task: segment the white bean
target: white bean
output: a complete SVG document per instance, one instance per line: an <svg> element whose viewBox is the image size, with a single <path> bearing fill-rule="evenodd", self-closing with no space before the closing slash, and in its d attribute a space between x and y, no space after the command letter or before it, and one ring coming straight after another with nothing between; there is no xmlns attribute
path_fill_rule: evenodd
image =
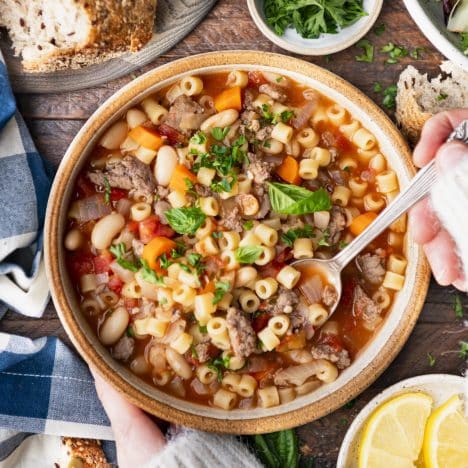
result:
<svg viewBox="0 0 468 468"><path fill-rule="evenodd" d="M111 126L104 134L101 138L99 144L105 148L111 150L118 149L127 137L128 129L127 123L123 121L119 121Z"/></svg>
<svg viewBox="0 0 468 468"><path fill-rule="evenodd" d="M129 315L125 307L119 307L111 312L104 322L100 328L99 332L99 336L101 343L107 346L111 345L117 342L123 334L128 326L129 320Z"/></svg>
<svg viewBox="0 0 468 468"><path fill-rule="evenodd" d="M210 117L203 122L200 127L202 131L206 132L212 128L218 127L223 128L227 127L231 125L238 119L239 113L236 109L228 109L220 112Z"/></svg>
<svg viewBox="0 0 468 468"><path fill-rule="evenodd" d="M154 168L154 173L157 183L163 186L168 186L170 182L173 173L178 161L177 154L174 148L170 146L165 145L160 148L157 155L156 162Z"/></svg>
<svg viewBox="0 0 468 468"><path fill-rule="evenodd" d="M169 347L166 350L166 358L168 363L175 373L185 380L189 379L192 375L192 369L183 356L173 349Z"/></svg>
<svg viewBox="0 0 468 468"><path fill-rule="evenodd" d="M140 125L146 121L148 120L148 118L146 114L142 111L138 109L133 108L133 109L128 110L126 117L127 123L129 128L132 129Z"/></svg>
<svg viewBox="0 0 468 468"><path fill-rule="evenodd" d="M78 229L74 228L75 229L72 229L67 233L65 237L64 244L67 249L72 251L78 249L83 244L84 238L82 234Z"/></svg>
<svg viewBox="0 0 468 468"><path fill-rule="evenodd" d="M96 223L91 234L91 244L97 249L105 249L109 247L112 241L123 228L125 225L125 219L120 213L112 213L105 216Z"/></svg>

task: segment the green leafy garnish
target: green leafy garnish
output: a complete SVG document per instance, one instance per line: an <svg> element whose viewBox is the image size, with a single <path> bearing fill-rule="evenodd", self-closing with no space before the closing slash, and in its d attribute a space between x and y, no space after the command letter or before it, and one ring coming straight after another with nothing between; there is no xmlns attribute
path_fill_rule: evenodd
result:
<svg viewBox="0 0 468 468"><path fill-rule="evenodd" d="M460 341L459 344L460 344L459 357L464 359L468 359L468 342L464 341Z"/></svg>
<svg viewBox="0 0 468 468"><path fill-rule="evenodd" d="M381 36L386 29L386 25L383 23L374 28L374 34L377 36Z"/></svg>
<svg viewBox="0 0 468 468"><path fill-rule="evenodd" d="M230 282L226 281L219 281L215 283L215 288L214 297L212 303L214 304L218 304L229 290L231 285L230 286Z"/></svg>
<svg viewBox="0 0 468 468"><path fill-rule="evenodd" d="M128 328L127 326L126 332L126 336L130 337L134 337L135 336L134 333L133 329L129 326Z"/></svg>
<svg viewBox="0 0 468 468"><path fill-rule="evenodd" d="M281 239L284 243L290 247L294 246L293 245L295 240L302 238L311 238L315 237L313 226L309 225L305 225L301 228L290 229L285 233L281 234Z"/></svg>
<svg viewBox="0 0 468 468"><path fill-rule="evenodd" d="M282 431L268 434L254 436L253 439L255 450L261 462L268 468L284 468L282 467L295 468L299 465L298 439L294 431L290 429Z"/></svg>
<svg viewBox="0 0 468 468"><path fill-rule="evenodd" d="M364 62L371 63L374 61L374 47L368 40L364 39L359 41L356 45L361 48L363 49L363 54L355 56L356 61L360 62Z"/></svg>
<svg viewBox="0 0 468 468"><path fill-rule="evenodd" d="M403 46L398 46L390 42L381 49L381 53L386 53L390 56L384 63L391 64L395 64L399 62L399 59L405 57L409 55L409 51Z"/></svg>
<svg viewBox="0 0 468 468"><path fill-rule="evenodd" d="M158 258L160 265L161 268L165 270L167 270L174 262L168 259L166 253L165 253L158 257Z"/></svg>
<svg viewBox="0 0 468 468"><path fill-rule="evenodd" d="M374 92L379 93L381 92L383 88L381 84L382 83L376 82L374 84Z"/></svg>
<svg viewBox="0 0 468 468"><path fill-rule="evenodd" d="M182 208L174 208L165 212L166 219L173 230L180 234L194 234L201 225L205 222L206 216L199 207L184 207Z"/></svg>
<svg viewBox="0 0 468 468"><path fill-rule="evenodd" d="M441 93L436 97L437 101L442 101L448 98L448 95L444 93Z"/></svg>
<svg viewBox="0 0 468 468"><path fill-rule="evenodd" d="M263 251L262 247L254 245L255 246L246 246L237 248L235 252L235 257L238 262L244 264L251 264L255 262L259 258Z"/></svg>
<svg viewBox="0 0 468 468"><path fill-rule="evenodd" d="M364 9L362 0L335 0L331 1L319 0L265 0L264 5L264 10L266 21L273 29L277 35L282 36L287 28L291 26L304 38L312 39L317 38L323 33L336 33L341 29L355 23L362 17L367 15Z"/></svg>
<svg viewBox="0 0 468 468"><path fill-rule="evenodd" d="M219 180L220 181L214 182L210 185L210 189L214 192L218 193L221 192L231 192L237 180L237 177L234 173L232 176L228 177L224 177Z"/></svg>
<svg viewBox="0 0 468 468"><path fill-rule="evenodd" d="M251 220L249 220L243 223L243 229L247 231L252 229L254 225L253 221Z"/></svg>
<svg viewBox="0 0 468 468"><path fill-rule="evenodd" d="M191 344L190 347L191 356L196 359L198 359L198 354L194 345L195 344Z"/></svg>
<svg viewBox="0 0 468 468"><path fill-rule="evenodd" d="M201 325L199 324L198 326L199 330L202 334L206 334L207 332L207 326Z"/></svg>
<svg viewBox="0 0 468 468"><path fill-rule="evenodd" d="M313 192L302 187L295 185L274 182L267 184L269 196L273 211L277 213L284 214L299 215L321 211L327 211L331 209L332 204L329 196L325 189L321 188L317 191Z"/></svg>
<svg viewBox="0 0 468 468"><path fill-rule="evenodd" d="M461 301L460 296L457 294L455 297L455 301L453 307L453 308L455 315L456 318L463 318L464 314L464 310L463 305Z"/></svg>
<svg viewBox="0 0 468 468"><path fill-rule="evenodd" d="M126 247L123 242L116 245L112 245L109 250L116 258L117 263L124 268L133 272L137 272L139 268L136 264L124 258L126 254Z"/></svg>
<svg viewBox="0 0 468 468"><path fill-rule="evenodd" d="M214 239L218 239L223 237L223 232L221 231L213 231L211 234L211 235Z"/></svg>
<svg viewBox="0 0 468 468"><path fill-rule="evenodd" d="M322 234L323 234L322 238L318 241L318 246L323 246L328 247L331 245L329 241L330 233L328 229L325 229Z"/></svg>
<svg viewBox="0 0 468 468"><path fill-rule="evenodd" d="M294 111L289 111L289 110L287 111L283 111L280 115L281 120L283 123L287 123L294 115Z"/></svg>
<svg viewBox="0 0 468 468"><path fill-rule="evenodd" d="M207 137L205 133L201 131L198 131L195 135L194 134L190 140L190 143L197 144L202 144L206 142L207 141Z"/></svg>
<svg viewBox="0 0 468 468"><path fill-rule="evenodd" d="M436 362L436 358L431 354L433 353L428 352L427 355L429 366L432 367L434 366Z"/></svg>
<svg viewBox="0 0 468 468"><path fill-rule="evenodd" d="M185 252L187 249L187 247L183 242L179 241L175 241L176 243L176 248L172 249L170 253L171 258L174 259L180 258L184 256Z"/></svg>
<svg viewBox="0 0 468 468"><path fill-rule="evenodd" d="M218 141L222 141L230 131L230 127L223 128L217 127L216 127L211 130L211 133L214 139Z"/></svg>
<svg viewBox="0 0 468 468"><path fill-rule="evenodd" d="M396 104L397 89L397 85L392 85L390 86L384 90L384 98L382 102L383 106L388 109L394 109Z"/></svg>
<svg viewBox="0 0 468 468"><path fill-rule="evenodd" d="M107 177L104 177L104 185L105 189L104 196L104 200L105 204L109 205L110 204L111 188L109 181Z"/></svg>
<svg viewBox="0 0 468 468"><path fill-rule="evenodd" d="M141 272L143 280L144 280L150 283L158 285L163 286L165 285L163 276L162 275L158 275L155 271L150 268L148 264L145 260L141 259L140 261L142 266Z"/></svg>
<svg viewBox="0 0 468 468"><path fill-rule="evenodd" d="M206 364L209 368L217 373L217 377L219 382L221 382L223 377L224 370L229 368L230 357L228 356L223 357L217 357L211 360Z"/></svg>
<svg viewBox="0 0 468 468"><path fill-rule="evenodd" d="M461 48L465 55L468 55L468 33L460 33L460 44Z"/></svg>

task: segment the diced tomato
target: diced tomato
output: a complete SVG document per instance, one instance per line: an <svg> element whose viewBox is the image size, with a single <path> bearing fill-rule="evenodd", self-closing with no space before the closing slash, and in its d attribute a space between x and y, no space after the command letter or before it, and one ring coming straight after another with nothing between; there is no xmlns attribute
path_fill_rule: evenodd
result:
<svg viewBox="0 0 468 468"><path fill-rule="evenodd" d="M156 236L161 236L171 238L175 235L175 231L167 225L161 224L160 223L155 232Z"/></svg>
<svg viewBox="0 0 468 468"><path fill-rule="evenodd" d="M346 152L351 151L353 147L351 143L340 131L336 132L335 137L336 139L335 144L337 148L340 152Z"/></svg>
<svg viewBox="0 0 468 468"><path fill-rule="evenodd" d="M77 253L70 256L68 260L69 267L73 275L78 278L85 274L95 273L94 266L94 256L89 253Z"/></svg>
<svg viewBox="0 0 468 468"><path fill-rule="evenodd" d="M162 124L157 127L157 129L160 135L166 137L167 139L167 143L174 145L184 143L186 139L184 135L172 127L168 125L164 124Z"/></svg>
<svg viewBox="0 0 468 468"><path fill-rule="evenodd" d="M124 298L124 307L128 310L126 311L131 312L133 308L135 308L139 306L139 304L138 299L130 298Z"/></svg>
<svg viewBox="0 0 468 468"><path fill-rule="evenodd" d="M93 258L94 268L96 274L104 273L109 272L110 268L110 264L113 260L113 258L109 251L103 251L100 255Z"/></svg>
<svg viewBox="0 0 468 468"><path fill-rule="evenodd" d="M155 237L159 235L156 232L160 224L159 219L156 215L152 215L147 218L139 223L139 232L140 240L145 244L152 240Z"/></svg>
<svg viewBox="0 0 468 468"><path fill-rule="evenodd" d="M83 175L80 175L77 181L76 185L78 193L78 198L85 198L89 196L94 195L96 194L96 190L94 184L88 179Z"/></svg>
<svg viewBox="0 0 468 468"><path fill-rule="evenodd" d="M122 281L117 275L113 275L109 280L108 285L109 289L110 289L115 292L115 293L120 294L124 283Z"/></svg>
<svg viewBox="0 0 468 468"><path fill-rule="evenodd" d="M259 86L259 85L267 83L267 81L264 76L262 72L256 71L252 71L248 72L248 84L247 86L251 88Z"/></svg>
<svg viewBox="0 0 468 468"><path fill-rule="evenodd" d="M139 222L132 220L131 220L127 223L127 227L126 225L128 231L135 234L139 232Z"/></svg>
<svg viewBox="0 0 468 468"><path fill-rule="evenodd" d="M331 347L337 352L339 352L343 350L343 345L341 340L337 335L329 333L322 333L319 339L319 343L322 344L327 345Z"/></svg>
<svg viewBox="0 0 468 468"><path fill-rule="evenodd" d="M252 327L257 333L266 327L271 316L267 313L261 313L254 319L252 323Z"/></svg>
<svg viewBox="0 0 468 468"><path fill-rule="evenodd" d="M110 196L110 200L113 201L117 201L119 200L127 197L128 193L127 191L122 189L116 188L111 188Z"/></svg>

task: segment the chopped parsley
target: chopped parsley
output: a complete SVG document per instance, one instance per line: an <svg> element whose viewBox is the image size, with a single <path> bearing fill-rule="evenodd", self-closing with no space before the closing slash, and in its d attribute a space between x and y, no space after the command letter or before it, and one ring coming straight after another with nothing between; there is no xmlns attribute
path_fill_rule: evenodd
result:
<svg viewBox="0 0 468 468"><path fill-rule="evenodd" d="M436 98L438 102L443 101L448 98L448 95L444 93L440 93Z"/></svg>
<svg viewBox="0 0 468 468"><path fill-rule="evenodd" d="M384 97L382 103L385 108L390 109L394 109L396 104L397 89L397 85L392 85L388 87L383 91Z"/></svg>
<svg viewBox="0 0 468 468"><path fill-rule="evenodd" d="M287 111L283 111L280 115L281 120L283 123L287 123L294 115L294 111L289 111L289 110Z"/></svg>
<svg viewBox="0 0 468 468"><path fill-rule="evenodd" d="M374 28L374 33L375 35L380 37L385 31L386 29L386 25L383 23Z"/></svg>
<svg viewBox="0 0 468 468"><path fill-rule="evenodd" d="M428 363L430 367L432 367L434 366L436 362L436 358L432 355L433 354L429 352L427 353Z"/></svg>
<svg viewBox="0 0 468 468"><path fill-rule="evenodd" d="M207 326L205 325L201 325L199 324L198 326L199 330L202 334L206 334L207 332Z"/></svg>
<svg viewBox="0 0 468 468"><path fill-rule="evenodd" d="M150 268L148 264L145 260L141 259L140 261L142 266L142 268L141 272L143 280L144 280L150 283L162 286L165 286L164 279L163 275L158 275L155 271Z"/></svg>
<svg viewBox="0 0 468 468"><path fill-rule="evenodd" d="M410 54L408 50L404 46L400 46L396 45L391 42L382 47L381 52L388 54L389 57L386 59L385 63L390 64L394 64L398 63L401 58L406 57Z"/></svg>
<svg viewBox="0 0 468 468"><path fill-rule="evenodd" d="M170 253L171 258L174 259L180 258L184 256L186 249L187 251L187 247L183 242L179 241L176 241L176 248L172 249Z"/></svg>
<svg viewBox="0 0 468 468"><path fill-rule="evenodd" d="M379 82L375 82L374 85L374 92L379 93L381 92L383 88L381 83Z"/></svg>
<svg viewBox="0 0 468 468"><path fill-rule="evenodd" d="M348 243L342 240L340 240L338 244L339 249L345 249L343 248L347 247Z"/></svg>
<svg viewBox="0 0 468 468"><path fill-rule="evenodd" d="M135 263L126 259L125 257L127 253L125 244L123 242L116 245L112 245L109 250L116 258L117 263L124 268L133 272L137 272L139 268Z"/></svg>
<svg viewBox="0 0 468 468"><path fill-rule="evenodd" d="M460 341L459 344L460 344L459 357L464 359L468 359L468 342L464 341Z"/></svg>
<svg viewBox="0 0 468 468"><path fill-rule="evenodd" d="M263 251L262 247L254 245L250 246L246 246L237 248L235 252L235 258L239 263L244 264L251 264L255 262L261 255Z"/></svg>
<svg viewBox="0 0 468 468"><path fill-rule="evenodd" d="M212 370L216 372L218 380L220 383L222 381L224 370L228 369L229 367L230 361L230 357L231 356L227 355L224 357L217 357L211 360L207 363L207 366Z"/></svg>
<svg viewBox="0 0 468 468"><path fill-rule="evenodd" d="M364 39L359 41L355 46L359 47L363 49L363 54L355 56L356 61L360 62L364 62L371 63L374 61L374 46L366 39Z"/></svg>
<svg viewBox="0 0 468 468"><path fill-rule="evenodd" d="M109 181L107 177L104 177L104 185L105 189L104 196L104 200L105 204L109 205L111 200L111 187Z"/></svg>
<svg viewBox="0 0 468 468"><path fill-rule="evenodd" d="M222 141L230 131L230 127L223 128L217 127L216 127L211 130L211 133L214 139L218 141Z"/></svg>
<svg viewBox="0 0 468 468"><path fill-rule="evenodd" d="M205 133L201 131L198 131L195 135L194 134L190 140L190 143L197 144L202 144L206 142L207 141L207 137Z"/></svg>
<svg viewBox="0 0 468 468"><path fill-rule="evenodd" d="M215 288L214 297L212 303L214 304L218 304L229 290L231 285L230 286L230 282L226 281L219 281L215 283Z"/></svg>
<svg viewBox="0 0 468 468"><path fill-rule="evenodd" d="M305 224L302 228L289 229L286 233L281 234L281 241L290 247L294 246L293 245L295 240L302 238L311 238L315 237L313 226Z"/></svg>
<svg viewBox="0 0 468 468"><path fill-rule="evenodd" d="M129 326L128 328L127 326L126 332L126 336L129 337L133 337L135 336L134 333L133 329Z"/></svg>
<svg viewBox="0 0 468 468"><path fill-rule="evenodd" d="M161 268L165 270L167 270L174 262L168 259L166 253L165 253L158 257L158 258L160 265Z"/></svg>
<svg viewBox="0 0 468 468"><path fill-rule="evenodd" d="M463 318L464 314L464 310L463 305L461 301L460 296L457 294L455 297L453 308L455 315L456 318Z"/></svg>
<svg viewBox="0 0 468 468"><path fill-rule="evenodd" d="M243 223L243 229L247 231L252 229L254 225L253 221L251 220L249 220Z"/></svg>
<svg viewBox="0 0 468 468"><path fill-rule="evenodd" d="M321 246L327 247L331 246L330 242L329 241L330 234L328 229L326 229L323 231L323 235L321 239L319 240L318 245Z"/></svg>

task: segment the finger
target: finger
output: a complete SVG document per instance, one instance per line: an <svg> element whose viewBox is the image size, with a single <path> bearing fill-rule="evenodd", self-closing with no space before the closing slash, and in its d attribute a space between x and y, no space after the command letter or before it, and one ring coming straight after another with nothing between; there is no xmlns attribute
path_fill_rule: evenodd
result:
<svg viewBox="0 0 468 468"><path fill-rule="evenodd" d="M437 151L446 140L455 127L461 122L468 118L468 109L458 109L449 111L442 112L436 115L427 121L422 131L420 140L414 151L413 157L415 166L422 167L435 157Z"/></svg>
<svg viewBox="0 0 468 468"><path fill-rule="evenodd" d="M440 230L440 223L437 217L431 207L429 198L425 198L410 210L410 222L412 235L417 243L424 244L434 239Z"/></svg>
<svg viewBox="0 0 468 468"><path fill-rule="evenodd" d="M451 237L445 230L441 230L432 240L423 246L425 252L436 280L441 286L446 286L458 280L461 275L459 260L455 252L455 245Z"/></svg>
<svg viewBox="0 0 468 468"><path fill-rule="evenodd" d="M464 277L457 279L456 281L451 284L460 291L463 292L468 292L468 283Z"/></svg>
<svg viewBox="0 0 468 468"><path fill-rule="evenodd" d="M443 145L439 150L436 155L436 163L438 171L441 173L445 172L451 169L461 162L464 159L468 158L468 146L461 142L452 142Z"/></svg>
<svg viewBox="0 0 468 468"><path fill-rule="evenodd" d="M115 390L107 383L95 372L93 372L97 392L111 423L115 436L119 466L123 468L139 466L143 466L156 454L163 449L166 443L164 436L159 429L143 411L131 404L119 393Z"/></svg>

